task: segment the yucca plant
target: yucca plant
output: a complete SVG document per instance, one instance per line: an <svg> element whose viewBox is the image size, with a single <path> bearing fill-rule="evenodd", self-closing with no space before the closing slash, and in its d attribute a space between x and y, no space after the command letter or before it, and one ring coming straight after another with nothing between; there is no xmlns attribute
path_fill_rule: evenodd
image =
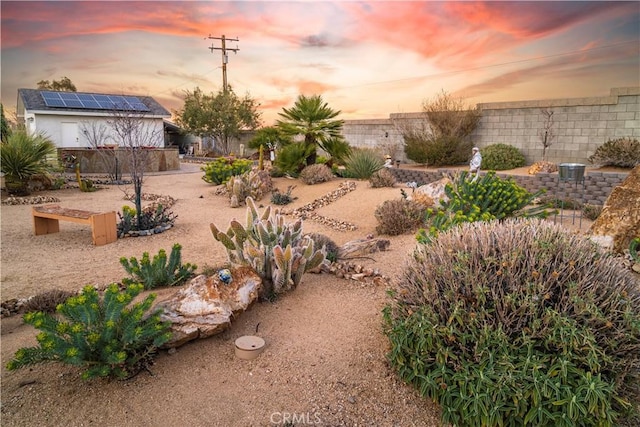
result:
<svg viewBox="0 0 640 427"><path fill-rule="evenodd" d="M26 131L21 130L12 133L0 145L0 169L5 175L6 186L9 193L15 195L29 195L28 181L31 177L38 174L45 174L50 168L46 161L47 157L56 153L56 148L54 144L42 134L34 135L27 134Z"/></svg>
<svg viewBox="0 0 640 427"><path fill-rule="evenodd" d="M344 177L365 180L370 179L373 174L382 168L384 164L378 153L373 150L365 148L355 148L345 160L345 168Z"/></svg>

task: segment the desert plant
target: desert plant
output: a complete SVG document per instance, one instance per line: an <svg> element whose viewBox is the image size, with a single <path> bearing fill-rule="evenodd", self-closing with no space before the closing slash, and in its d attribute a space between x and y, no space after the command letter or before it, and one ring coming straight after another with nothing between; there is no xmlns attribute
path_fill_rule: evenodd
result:
<svg viewBox="0 0 640 427"><path fill-rule="evenodd" d="M640 254L639 256L638 252L640 249L640 237L635 237L637 238L632 239L629 245L629 252L631 257L633 261L637 263L640 262Z"/></svg>
<svg viewBox="0 0 640 427"><path fill-rule="evenodd" d="M201 169L204 173L203 180L208 183L216 185L224 184L233 176L238 176L250 170L251 170L253 162L247 159L237 159L229 160L223 157L219 157L201 167Z"/></svg>
<svg viewBox="0 0 640 427"><path fill-rule="evenodd" d="M382 168L371 175L369 180L371 187L375 188L388 187L393 187L396 182L394 175L386 168Z"/></svg>
<svg viewBox="0 0 640 427"><path fill-rule="evenodd" d="M276 123L277 128L286 135L294 137L299 135L304 136L304 150L308 154L305 160L306 166L316 163L317 150L318 146L329 153L336 147L329 145L342 138L341 132L344 121L335 118L340 114L340 110L334 110L323 100L321 95L315 95L309 96L299 95L294 105L290 109L284 108L279 114L281 118Z"/></svg>
<svg viewBox="0 0 640 427"><path fill-rule="evenodd" d="M387 200L377 207L374 213L375 217L378 222L376 229L377 233L389 235L399 235L409 231L414 231L425 223L425 209L421 204L404 198L399 199Z"/></svg>
<svg viewBox="0 0 640 427"><path fill-rule="evenodd" d="M48 172L49 166L47 162L47 157L56 153L55 145L47 138L43 135L29 135L24 129L10 133L0 144L0 170L5 174L5 184L9 194L20 196L24 196L30 193L28 185L29 179L35 175Z"/></svg>
<svg viewBox="0 0 640 427"><path fill-rule="evenodd" d="M171 338L169 324L160 320L160 310L148 313L155 298L154 294L148 295L143 301L136 303L131 302L143 289L143 284L132 284L121 292L116 284L112 284L106 289L102 299L94 287L86 286L79 295L71 297L57 307L57 316L41 312L30 312L23 316L24 322L42 331L37 335L38 346L19 349L7 365L7 369L12 370L39 363L55 361L82 367L84 379L100 377L128 378L147 368L156 350Z"/></svg>
<svg viewBox="0 0 640 427"><path fill-rule="evenodd" d="M182 245L176 243L172 247L171 253L168 259L165 249L161 249L151 260L148 252L144 252L140 261L135 257L121 257L119 261L125 270L131 277L123 279L122 282L126 285L137 283L142 283L147 290L159 287L167 287L180 285L192 276L197 268L197 265L188 263L182 265L181 254Z"/></svg>
<svg viewBox="0 0 640 427"><path fill-rule="evenodd" d="M338 261L339 252L339 248L335 242L329 237L323 234L317 233L312 233L308 235L315 242L315 247L320 248L324 248L326 253L325 257L328 261L333 262Z"/></svg>
<svg viewBox="0 0 640 427"><path fill-rule="evenodd" d="M277 157L273 163L274 169L281 171L283 175L286 174L296 178L306 165L306 159L315 148L315 146L308 145L298 142L288 145L279 150Z"/></svg>
<svg viewBox="0 0 640 427"><path fill-rule="evenodd" d="M285 218L277 209L272 213L269 205L261 215L257 211L254 201L250 198L246 198L247 210L246 221L244 226L237 220L232 220L226 233L219 230L215 224L210 224L213 237L226 248L229 260L233 264L247 265L253 268L263 281L262 298L268 298L297 287L304 273L319 266L324 260L325 256L323 250L316 250L312 239L302 236L302 219L292 223L285 223Z"/></svg>
<svg viewBox="0 0 640 427"><path fill-rule="evenodd" d="M505 144L492 144L482 149L482 168L486 170L507 170L521 167L525 165L525 157L519 149L513 146Z"/></svg>
<svg viewBox="0 0 640 427"><path fill-rule="evenodd" d="M553 117L554 113L553 109L545 108L541 108L540 111L543 118L543 127L538 133L543 149L542 161L545 162L547 161L546 154L547 154L547 150L552 144L556 136L555 129L554 130L555 122Z"/></svg>
<svg viewBox="0 0 640 427"><path fill-rule="evenodd" d="M432 99L423 101L424 118L407 121L395 121L395 126L402 135L405 142L405 153L408 158L418 163L433 166L453 165L466 162L473 143L468 138L477 126L481 116L481 110L477 107L472 108L465 105L462 98L456 99L444 91Z"/></svg>
<svg viewBox="0 0 640 427"><path fill-rule="evenodd" d="M477 181L469 180L467 171L461 171L453 181L445 186L445 193L448 199L439 201L443 209L435 210L427 209L428 230L419 230L418 240L423 243L435 236L441 231L446 230L456 225L467 222L501 220L510 217L539 218L546 218L556 211L550 210L551 206L545 203L531 206L535 200L544 194L545 190L541 190L535 193L530 193L525 189L517 185L512 178L502 179L496 176L494 171L488 172Z"/></svg>
<svg viewBox="0 0 640 427"><path fill-rule="evenodd" d="M77 293L73 292L57 289L46 291L33 296L27 300L22 309L25 312L33 312L38 311L48 313L55 313L56 309L58 305L64 303L67 299L76 294Z"/></svg>
<svg viewBox="0 0 640 427"><path fill-rule="evenodd" d="M582 207L582 215L589 220L593 221L597 219L600 215L602 213L603 207L602 205L587 204L585 203Z"/></svg>
<svg viewBox="0 0 640 427"><path fill-rule="evenodd" d="M243 205L246 198L250 197L255 200L261 200L264 194L270 189L271 183L271 177L264 171L260 171L252 169L240 175L231 177L225 184L232 208L239 207L242 203ZM264 177L267 181L263 180Z"/></svg>
<svg viewBox="0 0 640 427"><path fill-rule="evenodd" d="M369 179L372 175L383 167L383 162L379 155L374 150L366 148L354 148L349 156L345 160L345 169L342 174L343 177L357 179Z"/></svg>
<svg viewBox="0 0 640 427"><path fill-rule="evenodd" d="M388 359L401 378L441 405L443 425L472 426L611 426L638 401L640 370L640 295L635 281L617 260L588 239L562 229L560 225L541 220L510 219L502 222L469 223L442 233L428 245L418 245L396 282L398 287L391 293L393 299L384 310L385 332L391 343Z"/></svg>
<svg viewBox="0 0 640 427"><path fill-rule="evenodd" d="M287 187L286 192L282 193L276 188L272 190L271 203L277 205L286 205L292 202L295 198L291 196L291 191L295 188L294 184Z"/></svg>
<svg viewBox="0 0 640 427"><path fill-rule="evenodd" d="M168 207L159 204L150 208L143 209L142 215L137 215L137 210L128 206L123 206L122 213L117 212L119 219L117 226L118 237L122 237L132 231L137 231L154 230L158 227L169 227L173 226L177 217Z"/></svg>
<svg viewBox="0 0 640 427"><path fill-rule="evenodd" d="M312 165L307 166L300 172L299 179L306 184L309 185L325 182L332 180L334 176L330 168L324 164L317 163Z"/></svg>
<svg viewBox="0 0 640 427"><path fill-rule="evenodd" d="M588 158L589 162L603 166L615 166L625 168L632 168L640 164L640 142L634 138L625 137L607 141L596 149L595 153Z"/></svg>

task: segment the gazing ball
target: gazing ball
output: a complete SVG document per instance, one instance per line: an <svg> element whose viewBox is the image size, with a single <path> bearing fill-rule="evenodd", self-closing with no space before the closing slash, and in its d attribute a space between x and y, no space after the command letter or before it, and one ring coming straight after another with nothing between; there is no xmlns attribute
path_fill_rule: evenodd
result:
<svg viewBox="0 0 640 427"><path fill-rule="evenodd" d="M228 269L221 269L223 270L219 270L218 275L220 280L226 284L230 284L232 280L232 276L230 270Z"/></svg>

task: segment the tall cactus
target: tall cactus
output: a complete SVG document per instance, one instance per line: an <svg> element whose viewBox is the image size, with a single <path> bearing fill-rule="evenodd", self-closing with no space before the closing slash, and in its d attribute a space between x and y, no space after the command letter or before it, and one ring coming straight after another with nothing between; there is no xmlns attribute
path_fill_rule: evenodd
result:
<svg viewBox="0 0 640 427"><path fill-rule="evenodd" d="M295 288L299 284L304 273L319 266L325 259L325 249L316 250L312 239L302 236L302 220L298 219L293 223L285 223L285 218L277 209L272 213L269 205L261 215L256 208L254 200L250 197L246 197L247 212L245 225L234 219L226 232L221 232L213 222L210 226L214 238L223 244L227 251L228 257L231 263L251 266L262 279L264 287L263 296L269 296L273 293L278 294Z"/></svg>

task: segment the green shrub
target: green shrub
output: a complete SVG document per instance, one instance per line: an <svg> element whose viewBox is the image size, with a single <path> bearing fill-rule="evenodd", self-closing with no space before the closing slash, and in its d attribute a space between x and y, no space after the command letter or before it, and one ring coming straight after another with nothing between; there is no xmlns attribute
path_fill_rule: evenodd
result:
<svg viewBox="0 0 640 427"><path fill-rule="evenodd" d="M394 236L402 234L409 231L414 231L425 223L425 210L422 205L414 201L401 198L400 199L388 200L377 207L374 213L375 217L378 222L376 229L377 233Z"/></svg>
<svg viewBox="0 0 640 427"><path fill-rule="evenodd" d="M132 300L143 290L143 284L133 284L121 292L116 284L112 284L106 290L102 300L93 286L86 286L79 295L69 298L57 308L57 316L40 312L30 312L23 316L24 322L41 331L37 336L38 346L19 349L7 365L7 369L12 370L39 363L55 361L82 367L84 371L81 376L85 379L103 377L127 378L148 367L156 350L171 338L169 324L160 320L160 309L147 315L155 298L152 293L141 302L132 304Z"/></svg>
<svg viewBox="0 0 640 427"><path fill-rule="evenodd" d="M307 145L302 142L297 142L285 146L280 150L278 152L275 160L273 163L274 169L280 170L284 176L284 174L289 175L296 178L302 170L306 167L306 159L316 149L315 145Z"/></svg>
<svg viewBox="0 0 640 427"><path fill-rule="evenodd" d="M291 191L296 187L291 185L287 187L286 192L282 193L276 188L272 190L271 203L277 205L287 205L297 198L291 197Z"/></svg>
<svg viewBox="0 0 640 427"><path fill-rule="evenodd" d="M142 283L145 289L152 289L158 287L176 286L183 283L192 276L197 267L195 264L186 263L182 265L181 256L181 245L176 243L172 247L171 253L168 259L165 249L160 249L159 253L151 260L148 252L144 252L140 261L134 257L129 258L123 257L120 258L120 263L131 278L123 279L123 284L128 285L135 283Z"/></svg>
<svg viewBox="0 0 640 427"><path fill-rule="evenodd" d="M563 230L561 226L539 220L510 219L503 221L464 224L441 234L428 245L418 245L397 281L397 289L391 293L393 300L384 309L385 332L392 344L387 358L403 380L415 386L419 392L441 404L442 425L473 426L613 426L638 400L640 369L640 294L635 281L614 257L604 252L588 239Z"/></svg>
<svg viewBox="0 0 640 427"><path fill-rule="evenodd" d="M382 168L384 163L378 154L374 150L363 148L354 148L345 160L345 169L342 175L343 177L357 179L368 179L376 172Z"/></svg>
<svg viewBox="0 0 640 427"><path fill-rule="evenodd" d="M159 204L149 209L145 209L140 216L138 220L135 209L125 205L122 212L117 212L119 219L117 226L118 237L122 237L132 231L138 231L153 230L159 227L173 226L177 217L168 207Z"/></svg>
<svg viewBox="0 0 640 427"><path fill-rule="evenodd" d="M231 160L221 157L215 159L201 167L201 169L204 173L203 180L208 183L216 185L224 184L233 176L237 176L252 169L253 161L248 159L239 159Z"/></svg>
<svg viewBox="0 0 640 427"><path fill-rule="evenodd" d="M394 175L390 172L388 168L384 167L383 168L372 174L369 180L371 187L376 188L389 187L393 187L396 182Z"/></svg>
<svg viewBox="0 0 640 427"><path fill-rule="evenodd" d="M461 171L453 181L445 186L445 193L448 198L448 201L440 200L442 209L435 211L428 208L427 213L428 230L423 229L418 232L418 241L425 243L441 231L446 230L456 225L467 222L499 220L509 217L527 217L547 218L552 212L547 204L528 207L536 199L543 194L544 189L532 194L515 183L512 178L504 179L497 177L493 171L488 172L477 181L469 180L467 171Z"/></svg>
<svg viewBox="0 0 640 427"><path fill-rule="evenodd" d="M48 172L51 167L47 162L47 156L54 155L56 151L55 145L49 139L42 135L29 135L24 131L16 131L7 136L0 145L0 170L5 174L5 183L8 193L12 195L23 196L28 195L30 192L28 185L29 180L32 176Z"/></svg>
<svg viewBox="0 0 640 427"><path fill-rule="evenodd" d="M505 144L492 144L482 149L482 169L487 170L508 170L525 166L525 157L519 149L513 146Z"/></svg>
<svg viewBox="0 0 640 427"><path fill-rule="evenodd" d="M330 168L324 164L319 164L318 163L311 165L307 166L300 172L299 179L303 182L308 185L312 185L325 182L332 180L334 176Z"/></svg>
<svg viewBox="0 0 640 427"><path fill-rule="evenodd" d="M607 141L607 142L597 148L594 154L587 159L593 164L597 164L601 166L615 166L625 168L632 168L640 164L640 142L636 139L626 137Z"/></svg>
<svg viewBox="0 0 640 427"><path fill-rule="evenodd" d="M261 298L269 299L276 295L297 287L301 280L304 273L317 267L323 262L325 258L323 250L316 250L313 240L306 236L302 236L302 220L300 219L293 223L285 223L285 218L277 209L273 214L269 205L261 215L257 211L254 201L250 198L246 198L247 212L245 225L234 219L226 232L220 231L214 223L210 224L213 237L225 247L230 263L250 266L261 277L263 284Z"/></svg>
<svg viewBox="0 0 640 427"><path fill-rule="evenodd" d="M629 245L629 252L631 257L633 261L637 263L640 262L640 254L639 256L638 252L640 249L640 237L639 237L632 239Z"/></svg>

